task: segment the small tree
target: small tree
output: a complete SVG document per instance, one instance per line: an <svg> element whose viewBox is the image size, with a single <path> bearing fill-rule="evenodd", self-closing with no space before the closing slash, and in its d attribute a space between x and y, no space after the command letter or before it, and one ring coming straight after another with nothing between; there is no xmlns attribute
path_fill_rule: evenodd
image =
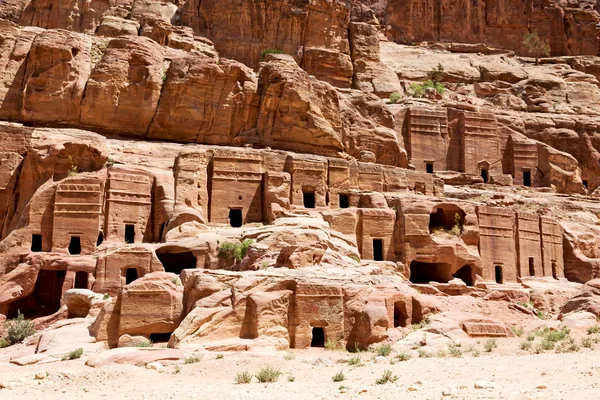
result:
<svg viewBox="0 0 600 400"><path fill-rule="evenodd" d="M535 57L535 63L538 64L540 59L538 58L548 56L550 53L550 47L548 41L542 39L538 36L537 32L531 32L526 35L522 43L527 52L532 56Z"/></svg>

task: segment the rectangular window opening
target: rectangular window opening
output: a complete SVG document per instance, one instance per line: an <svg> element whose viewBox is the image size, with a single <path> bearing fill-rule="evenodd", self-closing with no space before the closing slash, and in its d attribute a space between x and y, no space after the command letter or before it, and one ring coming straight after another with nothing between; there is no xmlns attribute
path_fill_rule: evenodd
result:
<svg viewBox="0 0 600 400"><path fill-rule="evenodd" d="M313 192L303 192L303 203L305 208L315 208L315 193Z"/></svg>
<svg viewBox="0 0 600 400"><path fill-rule="evenodd" d="M339 194L339 202L340 208L349 208L350 204L349 203L349 195L347 194Z"/></svg>
<svg viewBox="0 0 600 400"><path fill-rule="evenodd" d="M384 260L383 253L383 240L381 239L373 239L373 259L376 261L382 261Z"/></svg>
<svg viewBox="0 0 600 400"><path fill-rule="evenodd" d="M135 241L135 225L133 224L126 224L125 227L125 235L124 240L125 238L125 243L134 243Z"/></svg>

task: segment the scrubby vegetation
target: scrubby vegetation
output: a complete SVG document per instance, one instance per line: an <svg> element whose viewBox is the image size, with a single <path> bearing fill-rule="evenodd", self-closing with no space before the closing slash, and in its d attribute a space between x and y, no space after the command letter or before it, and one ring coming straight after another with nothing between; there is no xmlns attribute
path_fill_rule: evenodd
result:
<svg viewBox="0 0 600 400"><path fill-rule="evenodd" d="M389 100L391 104L395 104L399 102L402 98L402 94L398 92L394 92L389 96Z"/></svg>
<svg viewBox="0 0 600 400"><path fill-rule="evenodd" d="M246 371L242 372L240 372L236 374L235 379L235 383L238 384L248 384L251 382L253 375Z"/></svg>
<svg viewBox="0 0 600 400"><path fill-rule="evenodd" d="M78 359L83 355L83 348L77 348L69 353L69 354L64 356L62 359L63 361L67 360L71 360Z"/></svg>
<svg viewBox="0 0 600 400"><path fill-rule="evenodd" d="M269 48L270 49L266 49L261 52L261 60L264 60L267 55L270 54L288 54L284 51L279 49Z"/></svg>
<svg viewBox="0 0 600 400"><path fill-rule="evenodd" d="M0 340L0 347L6 347L21 342L27 338L35 333L33 322L25 319L24 315L17 311L17 317L13 319L7 320L5 325L6 331L6 337Z"/></svg>
<svg viewBox="0 0 600 400"><path fill-rule="evenodd" d="M226 260L236 260L234 261L239 262L244 258L248 251L249 247L254 241L251 239L245 239L240 243L226 242L221 245L218 250L218 258Z"/></svg>
<svg viewBox="0 0 600 400"><path fill-rule="evenodd" d="M544 40L540 38L537 32L533 32L526 34L522 42L523 46L529 55L535 58L536 65L537 63L538 65L540 57L545 57L550 55L550 46L547 40Z"/></svg>
<svg viewBox="0 0 600 400"><path fill-rule="evenodd" d="M257 380L261 383L272 383L277 381L282 374L280 370L275 368L271 366L264 366L256 375Z"/></svg>

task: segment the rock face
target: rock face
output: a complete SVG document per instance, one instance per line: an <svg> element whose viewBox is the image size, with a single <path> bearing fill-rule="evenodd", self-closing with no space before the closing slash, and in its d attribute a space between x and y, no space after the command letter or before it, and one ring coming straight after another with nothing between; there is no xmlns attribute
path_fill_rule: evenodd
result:
<svg viewBox="0 0 600 400"><path fill-rule="evenodd" d="M386 8L379 13L382 21L391 27L389 34L392 39L406 43L425 41L437 42L485 43L491 46L515 51L524 54L523 39L528 32L536 32L544 39L548 40L553 55L597 55L599 51L598 33L596 24L600 20L600 16L594 8L586 6L584 2L576 2L568 5L555 1L544 3L492 2L478 1L466 4L451 0L428 0L418 4L399 0L388 0ZM462 24L455 24L458 19Z"/></svg>
<svg viewBox="0 0 600 400"><path fill-rule="evenodd" d="M505 315L534 312L516 303L533 302L536 309L555 315L562 306L563 322L580 328L592 321L591 315L566 316L574 310L597 314L595 280L600 272L600 79L597 7L584 2L519 3L371 0L103 1L8 0L0 4L0 149L0 321L22 313L42 328L56 321L57 331L40 336L39 351L67 346L60 333L78 330L84 318L99 346L120 347L167 339L171 347L201 346L210 350L323 347L326 342L362 349L379 342L418 344L422 341L446 345L472 336L509 337ZM181 358L180 350L151 354L129 349L89 360L92 365ZM528 58L521 40L531 31L550 43L552 57ZM439 311L428 328L407 334L410 326ZM52 355L19 358L18 363L45 360ZM77 339L90 346L87 329ZM498 306L484 312L488 301ZM587 281L579 295L572 292Z"/></svg>

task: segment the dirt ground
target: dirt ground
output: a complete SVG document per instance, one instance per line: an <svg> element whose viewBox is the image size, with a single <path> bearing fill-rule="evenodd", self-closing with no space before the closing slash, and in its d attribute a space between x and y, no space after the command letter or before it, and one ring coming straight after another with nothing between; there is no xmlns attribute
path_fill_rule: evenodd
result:
<svg viewBox="0 0 600 400"><path fill-rule="evenodd" d="M0 399L189 399L330 399L334 398L363 399L598 399L600 395L600 351L584 349L577 353L504 355L501 351L503 347L515 345L515 341L500 346L497 352L487 353L483 351L478 357L465 353L461 358L422 358L414 357L407 361L395 361L394 352L386 358L375 361L373 353L359 353L364 365L353 368L343 361L356 355L345 352L315 349L267 353L224 353L221 359L214 353L204 353L201 361L193 364L171 364L158 371L130 365L112 365L100 368L85 367L85 354L81 359L21 367L5 362L0 363L0 382L8 388L0 389ZM245 371L255 373L264 365L270 365L279 369L283 373L276 383L258 383L254 377L250 384L235 384L235 374ZM389 369L398 378L394 383L376 384L376 379ZM342 370L346 380L333 383L332 377Z"/></svg>

